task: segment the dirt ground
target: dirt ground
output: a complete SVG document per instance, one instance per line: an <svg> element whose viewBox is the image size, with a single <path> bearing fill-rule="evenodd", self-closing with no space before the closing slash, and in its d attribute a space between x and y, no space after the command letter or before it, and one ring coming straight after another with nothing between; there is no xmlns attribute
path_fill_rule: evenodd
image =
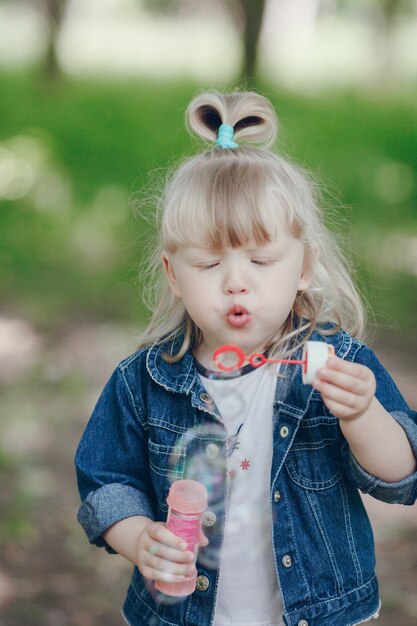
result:
<svg viewBox="0 0 417 626"><path fill-rule="evenodd" d="M124 624L119 612L132 568L121 558L90 547L75 518L79 503L74 477L72 460L78 441L100 391L118 361L136 349L133 329L110 325L74 327L56 336L40 336L24 321L0 318L0 389L2 393L2 418L0 422L0 626L118 626ZM378 569L383 607L378 626L417 626L417 508L383 504L366 496L365 500L375 531ZM417 410L417 345L400 345L398 338L386 335L379 337L374 346L375 351L390 372L410 404Z"/></svg>

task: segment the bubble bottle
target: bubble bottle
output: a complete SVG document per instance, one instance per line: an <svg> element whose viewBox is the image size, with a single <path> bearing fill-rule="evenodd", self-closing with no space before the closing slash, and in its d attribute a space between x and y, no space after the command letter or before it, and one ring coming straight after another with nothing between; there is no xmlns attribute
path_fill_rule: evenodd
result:
<svg viewBox="0 0 417 626"><path fill-rule="evenodd" d="M194 564L196 563L199 544L202 515L208 505L208 495L205 486L195 480L178 480L171 485L167 501L169 507L166 525L168 529L187 543L187 550L194 552ZM187 576L184 581L177 583L170 583L158 580L155 584L157 589L167 595L172 596L187 596L195 591L197 573Z"/></svg>

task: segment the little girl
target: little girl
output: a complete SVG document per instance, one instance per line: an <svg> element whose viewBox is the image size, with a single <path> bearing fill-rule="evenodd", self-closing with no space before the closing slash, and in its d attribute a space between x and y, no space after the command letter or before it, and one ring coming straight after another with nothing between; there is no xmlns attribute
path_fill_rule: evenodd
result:
<svg viewBox="0 0 417 626"><path fill-rule="evenodd" d="M103 391L77 450L76 463L82 503L78 518L91 542L124 556L136 566L122 613L130 626L352 626L377 617L380 609L372 532L358 489L386 502L413 504L417 496L417 419L372 351L360 341L364 324L361 303L343 259L323 222L312 183L304 171L268 149L275 137L277 121L269 100L255 93L209 94L198 95L187 108L189 129L210 144L204 152L184 161L169 180L160 204L159 241L148 282L153 290L153 314L138 351L120 363ZM209 506L204 516L197 565L196 591L186 597L173 599L155 590L155 581L181 582L196 570L185 543L165 528L169 484L183 477L201 481L209 492ZM312 385L302 385L300 365L245 365L230 377L220 373L212 354L221 344L237 344L247 356L256 353L298 359L306 340L326 341L336 352L319 371Z"/></svg>

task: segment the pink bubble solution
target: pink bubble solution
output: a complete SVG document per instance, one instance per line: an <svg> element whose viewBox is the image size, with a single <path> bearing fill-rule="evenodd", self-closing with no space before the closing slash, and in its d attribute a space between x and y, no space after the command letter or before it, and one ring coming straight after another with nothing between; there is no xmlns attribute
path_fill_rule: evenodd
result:
<svg viewBox="0 0 417 626"><path fill-rule="evenodd" d="M202 518L204 512L208 505L208 495L205 486L195 480L178 480L172 484L167 499L169 507L166 525L168 529L187 543L187 550L194 552L194 564L196 563L198 551ZM154 584L158 590L169 596L187 596L194 592L196 584L197 573L186 577L183 582L173 583L158 581Z"/></svg>

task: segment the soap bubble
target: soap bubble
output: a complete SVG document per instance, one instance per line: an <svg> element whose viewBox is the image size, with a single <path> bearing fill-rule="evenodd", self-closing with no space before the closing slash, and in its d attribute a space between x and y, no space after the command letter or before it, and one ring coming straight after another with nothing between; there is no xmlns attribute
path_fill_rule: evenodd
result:
<svg viewBox="0 0 417 626"><path fill-rule="evenodd" d="M206 487L208 495L208 511L213 519L213 513L217 522L209 526L203 524L203 532L209 540L209 546L199 549L198 563L210 569L219 568L219 552L222 538L221 531L223 523L227 486L227 434L223 424L213 422L198 425L186 431L179 438L170 460L170 468L178 468L178 462L182 463L182 478L200 482Z"/></svg>
<svg viewBox="0 0 417 626"><path fill-rule="evenodd" d="M207 488L209 506L223 501L227 468L226 447L227 436L225 428L221 424L215 423L199 424L188 430L178 438L177 443L170 458L169 463L172 474L178 473L178 466L181 465L182 478L197 481L203 484Z"/></svg>

